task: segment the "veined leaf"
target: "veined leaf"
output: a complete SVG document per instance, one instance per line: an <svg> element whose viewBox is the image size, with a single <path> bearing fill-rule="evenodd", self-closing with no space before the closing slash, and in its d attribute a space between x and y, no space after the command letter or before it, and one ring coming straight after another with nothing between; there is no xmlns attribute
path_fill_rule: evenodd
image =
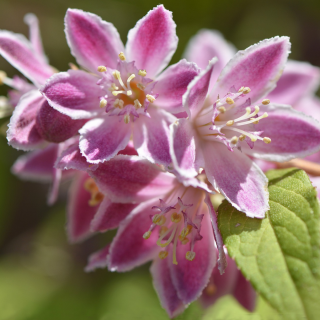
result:
<svg viewBox="0 0 320 320"><path fill-rule="evenodd" d="M263 220L249 218L235 209L228 203L224 201L219 208L218 221L219 227L230 256L234 259L244 275L249 279L254 287L271 306L280 313L283 319L320 319L320 259L319 204L315 190L305 172L297 169L286 169L284 170L271 170L267 175L269 181L270 209Z"/></svg>

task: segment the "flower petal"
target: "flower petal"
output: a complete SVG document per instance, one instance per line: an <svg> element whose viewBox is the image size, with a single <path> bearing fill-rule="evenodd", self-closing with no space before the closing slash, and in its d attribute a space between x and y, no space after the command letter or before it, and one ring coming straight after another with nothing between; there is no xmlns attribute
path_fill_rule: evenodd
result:
<svg viewBox="0 0 320 320"><path fill-rule="evenodd" d="M99 165L97 169L89 172L90 176L94 178L101 192L107 195L114 202L124 203L141 202L156 197L160 197L172 189L176 178L171 173L162 172L158 166L136 156L119 155L109 161Z"/></svg>
<svg viewBox="0 0 320 320"><path fill-rule="evenodd" d="M121 272L130 270L153 259L159 251L159 247L155 244L158 239L158 235L157 232L152 233L149 239L144 239L143 234L149 229L151 222L149 217L153 212L151 208L157 203L153 200L142 204L141 204L135 208L133 212L123 221L120 224L117 234L111 244L109 257L108 258L108 266L111 271L116 271Z"/></svg>
<svg viewBox="0 0 320 320"><path fill-rule="evenodd" d="M47 200L47 204L49 205L53 205L56 201L58 197L60 184L62 177L62 171L61 169L53 168L53 179L51 187L48 194ZM58 149L58 153L59 155L59 151Z"/></svg>
<svg viewBox="0 0 320 320"><path fill-rule="evenodd" d="M12 168L12 172L20 178L23 179L35 181L52 181L53 170L53 166L58 153L58 146L55 144L50 144L49 146L41 150L33 151L25 155L19 157L14 164Z"/></svg>
<svg viewBox="0 0 320 320"><path fill-rule="evenodd" d="M208 62L209 63L206 69L201 72L198 76L196 76L188 86L187 92L183 96L183 105L185 109L188 113L191 118L193 118L200 112L204 105L205 100L207 96L211 77L212 73L214 69L214 66L218 59L214 58Z"/></svg>
<svg viewBox="0 0 320 320"><path fill-rule="evenodd" d="M45 100L37 90L33 90L23 95L13 113L8 126L7 137L9 145L10 145L17 149L21 149L26 151L34 149L44 144L44 139L40 135L37 130L36 125L36 120L37 114L40 108Z"/></svg>
<svg viewBox="0 0 320 320"><path fill-rule="evenodd" d="M176 35L176 25L172 18L172 13L164 8L162 4L147 13L145 17L138 21L135 27L128 32L128 41L126 45L126 50L129 61L135 61L136 66L140 69L146 69L149 78L151 78L162 71L169 63L177 47L178 39Z"/></svg>
<svg viewBox="0 0 320 320"><path fill-rule="evenodd" d="M312 95L305 97L299 101L299 102L294 105L294 108L299 111L302 112L307 115L311 116L320 122L320 100L317 96L313 95Z"/></svg>
<svg viewBox="0 0 320 320"><path fill-rule="evenodd" d="M193 78L199 74L200 70L194 63L187 62L184 58L176 64L169 67L157 78L157 82L155 90L159 95L156 100L155 104L160 107L167 111L175 114L181 112L185 111L182 105L182 97L186 91L189 84L193 79Z"/></svg>
<svg viewBox="0 0 320 320"><path fill-rule="evenodd" d="M231 44L227 42L219 31L214 30L202 29L195 36L191 38L187 46L184 56L189 61L195 62L201 69L206 69L208 62L213 58L217 56L218 60L215 65L214 70L212 74L211 81L212 86L216 81L220 73L225 66L229 61L235 55L236 51L235 47Z"/></svg>
<svg viewBox="0 0 320 320"><path fill-rule="evenodd" d="M261 107L260 109L262 113L266 111L268 113L268 117L259 122L260 123L254 126L257 131L263 131L262 135L271 138L271 144L266 144L262 141L258 140L252 150L244 146L243 151L248 154L260 159L280 162L289 160L298 157L304 157L320 150L320 123L314 119L300 112L293 109L289 106L283 105L270 104L270 105Z"/></svg>
<svg viewBox="0 0 320 320"><path fill-rule="evenodd" d="M106 197L105 197L99 208L99 209L91 222L91 230L94 232L104 232L108 230L114 229L118 227L120 222L126 218L137 205L130 203L115 203Z"/></svg>
<svg viewBox="0 0 320 320"><path fill-rule="evenodd" d="M104 93L100 87L96 83L98 79L97 77L81 70L70 70L67 72L62 72L54 75L46 81L45 85L40 90L51 106L60 112L74 119L86 119L97 115L102 112L99 108L100 98Z"/></svg>
<svg viewBox="0 0 320 320"><path fill-rule="evenodd" d="M86 157L87 161L91 163L100 163L104 161L107 161L114 157L118 152L126 147L129 141L131 134L131 125L120 122L114 117L108 116L104 116L106 117L93 119L88 122L79 130L80 138L79 146L82 154Z"/></svg>
<svg viewBox="0 0 320 320"><path fill-rule="evenodd" d="M169 125L177 119L172 115L164 110L158 109L151 109L149 113L151 117L141 116L134 124L134 128L133 135L134 145L139 155L149 160L149 161L167 166L172 162L170 155L169 148Z"/></svg>
<svg viewBox="0 0 320 320"><path fill-rule="evenodd" d="M113 24L103 21L100 17L94 14L75 9L68 9L65 19L65 31L68 44L71 50L72 55L76 58L78 64L92 72L97 72L98 66L106 66L111 68L115 68L117 63L119 53L124 50L119 34Z"/></svg>
<svg viewBox="0 0 320 320"><path fill-rule="evenodd" d="M232 205L238 210L243 211L248 217L264 218L265 212L269 209L268 202L269 195L267 189L268 180L259 167L255 164L247 156L236 149L232 152L227 149L222 143L215 142L211 143L206 143L204 147L205 167L205 172L210 183L220 189L221 192Z"/></svg>
<svg viewBox="0 0 320 320"><path fill-rule="evenodd" d="M33 49L30 43L24 36L20 34L16 34L12 32L2 30L0 33L0 53L4 58L37 86L42 84L48 78L53 74L53 70L47 63L43 62L43 60Z"/></svg>
<svg viewBox="0 0 320 320"><path fill-rule="evenodd" d="M268 94L268 98L273 102L277 103L281 103L291 105L295 105L302 98L311 94L315 92L318 87L320 83L320 69L308 63L304 62L289 60L285 67L285 69L274 90Z"/></svg>
<svg viewBox="0 0 320 320"><path fill-rule="evenodd" d="M167 259L162 260L157 257L153 262L150 269L153 279L153 284L156 291L160 300L162 306L168 314L171 319L182 313L185 308L184 304L179 298L177 294L176 290L172 282L170 271L168 265L169 260Z"/></svg>
<svg viewBox="0 0 320 320"><path fill-rule="evenodd" d="M110 244L107 245L107 246L100 250L94 253L89 256L88 263L85 269L86 272L90 272L93 271L98 268L103 268L107 267L107 257L109 253L110 248Z"/></svg>
<svg viewBox="0 0 320 320"><path fill-rule="evenodd" d="M212 99L216 100L218 95L223 97L229 92L230 88L234 86L237 90L243 86L248 87L252 90L250 93L246 95L244 99L250 98L253 103L264 96L275 88L277 81L280 77L284 68L290 49L289 37L275 37L273 38L264 40L250 47L243 51L239 51L229 62L222 71L211 94Z"/></svg>
<svg viewBox="0 0 320 320"><path fill-rule="evenodd" d="M216 263L216 251L214 243L214 238L209 216L207 210L202 220L201 233L203 237L200 241L195 242L194 249L196 255L193 261L186 260L186 252L190 249L188 245L182 245L177 248L177 258L178 264L176 265L170 262L169 266L173 283L177 291L179 298L187 305L199 297L206 286ZM172 246L170 250L172 254Z"/></svg>
<svg viewBox="0 0 320 320"><path fill-rule="evenodd" d="M91 198L91 194L84 188L85 181L90 177L87 174L79 172L73 179L69 194L67 212L68 217L67 226L67 230L69 241L73 243L83 240L91 235L90 224L93 218L99 207L97 206L90 206L89 202Z"/></svg>

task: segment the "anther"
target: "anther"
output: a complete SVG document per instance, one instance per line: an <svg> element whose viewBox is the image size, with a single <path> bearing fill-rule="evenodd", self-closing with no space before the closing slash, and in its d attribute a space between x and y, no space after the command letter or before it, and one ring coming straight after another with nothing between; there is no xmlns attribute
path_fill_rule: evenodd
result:
<svg viewBox="0 0 320 320"><path fill-rule="evenodd" d="M103 201L104 197L104 195L100 192L96 192L91 195L91 199L89 200L88 205L93 207L99 204Z"/></svg>
<svg viewBox="0 0 320 320"><path fill-rule="evenodd" d="M135 100L134 101L134 105L136 109L138 109L142 107L142 106L139 100L137 99Z"/></svg>
<svg viewBox="0 0 320 320"><path fill-rule="evenodd" d="M271 143L271 139L267 137L265 137L264 136L263 141L267 144Z"/></svg>
<svg viewBox="0 0 320 320"><path fill-rule="evenodd" d="M190 261L193 261L195 257L195 252L191 251L187 251L186 255L186 259Z"/></svg>
<svg viewBox="0 0 320 320"><path fill-rule="evenodd" d="M189 235L192 229L192 226L191 225L187 225L187 227L182 229L184 230L181 231L181 238L185 238L188 234Z"/></svg>
<svg viewBox="0 0 320 320"><path fill-rule="evenodd" d="M139 70L138 74L141 76L145 77L147 74L146 70Z"/></svg>
<svg viewBox="0 0 320 320"><path fill-rule="evenodd" d="M159 236L161 236L167 232L168 231L168 227L164 226L163 225L160 229L159 234Z"/></svg>
<svg viewBox="0 0 320 320"><path fill-rule="evenodd" d="M107 104L107 100L103 98L100 100L100 108L104 108Z"/></svg>
<svg viewBox="0 0 320 320"><path fill-rule="evenodd" d="M241 87L238 91L239 93L243 91L244 89L244 87Z"/></svg>
<svg viewBox="0 0 320 320"><path fill-rule="evenodd" d="M129 96L133 95L132 94L132 91L130 90L128 90L126 94Z"/></svg>
<svg viewBox="0 0 320 320"><path fill-rule="evenodd" d="M120 60L125 61L126 59L126 58L123 52L120 52L118 56L119 56Z"/></svg>
<svg viewBox="0 0 320 320"><path fill-rule="evenodd" d="M118 96L117 95L125 92L121 90L122 91L112 91L112 93L114 96Z"/></svg>
<svg viewBox="0 0 320 320"><path fill-rule="evenodd" d="M129 78L127 79L127 83L130 83L131 80L135 78L135 74L131 74Z"/></svg>
<svg viewBox="0 0 320 320"><path fill-rule="evenodd" d="M263 105L268 105L270 102L270 100L268 99L264 99L262 102Z"/></svg>
<svg viewBox="0 0 320 320"><path fill-rule="evenodd" d="M111 91L115 91L119 89L116 85L117 84L113 83L112 84L109 90Z"/></svg>
<svg viewBox="0 0 320 320"><path fill-rule="evenodd" d="M175 214L174 212L171 216L171 221L175 223L179 223L181 221L182 217L182 215L175 212Z"/></svg>
<svg viewBox="0 0 320 320"><path fill-rule="evenodd" d="M250 118L250 120L251 120L253 124L258 124L259 122L259 120L255 120L255 118Z"/></svg>
<svg viewBox="0 0 320 320"><path fill-rule="evenodd" d="M222 106L220 107L218 107L218 109L221 113L225 113L226 112L226 108Z"/></svg>
<svg viewBox="0 0 320 320"><path fill-rule="evenodd" d="M230 141L232 144L236 144L238 141L239 140L237 136L233 136L235 137L232 137Z"/></svg>
<svg viewBox="0 0 320 320"><path fill-rule="evenodd" d="M234 120L230 120L225 124L228 126L232 126L234 124Z"/></svg>
<svg viewBox="0 0 320 320"><path fill-rule="evenodd" d="M146 232L145 232L143 236L144 239L149 239L151 235L151 231L150 230Z"/></svg>
<svg viewBox="0 0 320 320"><path fill-rule="evenodd" d="M159 214L155 214L153 217L152 221L153 223L161 226L162 225L166 222L166 219L164 215Z"/></svg>
<svg viewBox="0 0 320 320"><path fill-rule="evenodd" d="M234 104L234 100L232 98L228 97L227 96L226 101L227 103L231 105Z"/></svg>
<svg viewBox="0 0 320 320"><path fill-rule="evenodd" d="M159 254L159 258L162 260L166 258L167 258L168 254L168 251L167 251L163 250L165 251L160 251Z"/></svg>
<svg viewBox="0 0 320 320"><path fill-rule="evenodd" d="M107 71L107 68L104 66L98 66L97 71L99 72L103 72Z"/></svg>
<svg viewBox="0 0 320 320"><path fill-rule="evenodd" d="M245 87L242 92L245 94L247 94L252 90L248 87Z"/></svg>
<svg viewBox="0 0 320 320"><path fill-rule="evenodd" d="M130 115L126 114L124 117L124 123L127 124L130 122Z"/></svg>
<svg viewBox="0 0 320 320"><path fill-rule="evenodd" d="M116 70L112 72L113 75L115 79L120 80L118 79L122 76L120 76L120 72Z"/></svg>
<svg viewBox="0 0 320 320"><path fill-rule="evenodd" d="M0 71L0 84L1 86L4 82L7 76L7 75L4 71Z"/></svg>
<svg viewBox="0 0 320 320"><path fill-rule="evenodd" d="M122 109L124 105L124 101L120 99L116 99L114 103L114 107L116 107L120 109Z"/></svg>
<svg viewBox="0 0 320 320"><path fill-rule="evenodd" d="M242 135L239 136L239 140L242 141L244 141L246 137L246 136L242 134Z"/></svg>
<svg viewBox="0 0 320 320"><path fill-rule="evenodd" d="M180 240L182 245L186 245L185 244L189 243L189 239L187 237L183 238L180 236L179 235L179 240Z"/></svg>
<svg viewBox="0 0 320 320"><path fill-rule="evenodd" d="M148 94L146 96L147 100L151 103L152 103L157 99L153 96Z"/></svg>

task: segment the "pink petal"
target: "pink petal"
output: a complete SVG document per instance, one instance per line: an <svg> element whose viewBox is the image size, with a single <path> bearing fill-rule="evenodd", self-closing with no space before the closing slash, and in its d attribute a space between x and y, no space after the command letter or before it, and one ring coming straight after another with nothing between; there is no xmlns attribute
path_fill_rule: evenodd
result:
<svg viewBox="0 0 320 320"><path fill-rule="evenodd" d="M149 239L144 239L143 234L149 229L151 222L149 217L153 212L151 208L155 203L154 200L148 202L141 204L137 207L134 210L125 220L121 222L117 233L111 245L108 260L108 266L111 271L117 271L119 272L128 271L153 259L159 251L159 247L155 244L158 239L157 231L152 233Z"/></svg>
<svg viewBox="0 0 320 320"><path fill-rule="evenodd" d="M268 117L259 122L260 123L254 126L257 131L263 131L262 135L271 138L271 144L266 144L262 141L258 140L252 150L244 146L243 151L255 157L265 160L281 162L290 160L290 159L298 157L304 157L320 150L320 124L312 118L304 114L293 109L290 106L271 104L270 105L261 107L261 114L266 111L268 113Z"/></svg>
<svg viewBox="0 0 320 320"><path fill-rule="evenodd" d="M206 143L204 147L205 167L205 172L210 183L217 186L229 202L238 210L244 212L248 217L264 218L265 212L269 209L268 202L269 195L267 189L268 180L258 166L251 161L247 156L236 149L232 152L227 149L222 143L212 142L214 143Z"/></svg>
<svg viewBox="0 0 320 320"><path fill-rule="evenodd" d="M60 184L62 177L62 171L61 169L53 168L53 181L50 189L48 194L47 203L49 205L53 205L56 201L58 197ZM59 154L59 149L58 152Z"/></svg>
<svg viewBox="0 0 320 320"><path fill-rule="evenodd" d="M320 197L320 177L317 177L309 176L310 179L312 184L316 189L317 191L317 195L319 199Z"/></svg>
<svg viewBox="0 0 320 320"><path fill-rule="evenodd" d="M197 299L201 294L208 282L216 262L216 252L210 219L207 211L202 219L201 234L203 238L195 243L194 250L196 254L194 261L188 261L186 258L186 252L190 250L189 245L180 245L177 249L177 259L178 263L176 266L172 263L169 264L173 283L177 291L179 297L186 305ZM172 247L170 251L172 252Z"/></svg>
<svg viewBox="0 0 320 320"><path fill-rule="evenodd" d="M53 170L53 166L58 152L58 146L55 144L51 144L44 149L40 150L33 151L25 155L19 157L14 164L12 168L12 172L16 175L23 179L29 180L40 181L52 181Z"/></svg>
<svg viewBox="0 0 320 320"><path fill-rule="evenodd" d="M176 25L172 18L172 13L164 8L162 4L147 13L145 17L138 21L135 27L129 31L126 49L129 61L135 61L137 68L146 70L148 77L152 78L153 77L164 69L168 64L177 47L178 39L176 35Z"/></svg>
<svg viewBox="0 0 320 320"><path fill-rule="evenodd" d="M235 47L226 41L220 32L215 30L202 29L194 37L193 36L189 42L184 55L188 61L195 62L201 69L206 69L208 62L213 58L217 56L218 60L215 65L214 70L212 74L211 80L211 84L215 83L220 73L225 66L229 61L235 55L236 51Z"/></svg>
<svg viewBox="0 0 320 320"><path fill-rule="evenodd" d="M162 260L157 257L153 262L150 269L153 279L153 284L156 291L160 300L162 306L168 314L171 319L182 313L185 308L184 304L179 298L177 294L176 290L172 282L170 272L168 265L169 260L167 259Z"/></svg>
<svg viewBox="0 0 320 320"><path fill-rule="evenodd" d="M92 72L97 72L98 66L106 66L111 68L115 68L117 63L119 53L124 50L119 34L113 24L103 21L100 17L94 14L75 9L68 9L65 19L65 31L68 44L71 50L72 55L76 58L78 64Z"/></svg>
<svg viewBox="0 0 320 320"><path fill-rule="evenodd" d="M158 109L151 109L149 113L151 117L142 116L135 122L134 127L133 135L134 145L137 151L140 156L145 158L154 163L162 164L168 166L172 162L169 151L169 125L177 119L172 115L164 110Z"/></svg>
<svg viewBox="0 0 320 320"><path fill-rule="evenodd" d="M29 13L24 16L24 21L29 27L29 35L30 41L32 45L33 50L37 53L38 57L45 63L48 64L48 60L44 53L41 37L40 33L39 24L37 17L33 14Z"/></svg>
<svg viewBox="0 0 320 320"><path fill-rule="evenodd" d="M189 84L193 79L193 78L199 74L200 70L194 63L187 62L184 58L176 64L169 67L158 77L157 82L155 89L159 96L156 100L155 104L160 107L167 111L175 114L186 110L182 107L182 97L186 91Z"/></svg>
<svg viewBox="0 0 320 320"><path fill-rule="evenodd" d="M90 224L93 218L99 207L100 206L89 206L89 200L91 199L91 195L84 187L85 182L89 177L87 174L79 172L73 179L69 194L67 212L68 217L67 226L68 237L71 242L77 242L83 240L91 235Z"/></svg>
<svg viewBox="0 0 320 320"><path fill-rule="evenodd" d="M180 119L176 122L170 126L170 152L174 168L181 176L189 178L195 177L198 174L197 169L198 167L196 163L196 141L197 137L196 133L192 127L189 119Z"/></svg>
<svg viewBox="0 0 320 320"><path fill-rule="evenodd" d="M53 69L43 61L42 57L37 54L33 49L29 42L24 36L20 34L16 34L8 31L0 31L0 54L11 64L36 85L41 85L48 78L53 74Z"/></svg>
<svg viewBox="0 0 320 320"><path fill-rule="evenodd" d="M239 51L230 61L222 71L210 96L215 100L219 94L222 98L229 92L230 88L234 86L237 90L243 86L251 88L251 92L245 96L245 99L250 98L253 103L264 96L275 88L277 80L279 79L284 68L290 49L289 37L275 37L273 38L264 40L250 47L243 51Z"/></svg>
<svg viewBox="0 0 320 320"><path fill-rule="evenodd" d="M76 120L71 119L70 117L61 113L49 105L49 103L45 100L42 105L37 115L36 124L37 130L41 137L47 141L57 143L62 142L72 137L77 134L79 129L88 121L84 119Z"/></svg>
<svg viewBox="0 0 320 320"><path fill-rule="evenodd" d="M306 97L305 97L302 99L297 103L294 106L295 109L302 112L307 115L311 116L320 122L320 100L317 96L313 95L311 95Z"/></svg>
<svg viewBox="0 0 320 320"><path fill-rule="evenodd" d="M302 98L311 94L315 92L319 86L320 80L320 69L311 65L311 64L305 62L293 61L289 60L285 67L285 69L274 90L268 94L268 98L273 102L277 103L281 103L291 105L295 105Z"/></svg>
<svg viewBox="0 0 320 320"><path fill-rule="evenodd" d="M127 203L144 201L156 197L160 197L172 189L176 178L171 173L162 172L158 166L136 156L131 156L119 155L109 161L99 165L97 169L89 172L90 176L94 178L100 190L110 198L114 202Z"/></svg>
<svg viewBox="0 0 320 320"><path fill-rule="evenodd" d="M110 248L110 244L107 245L107 246L100 250L94 253L89 256L89 260L87 265L85 269L86 272L90 272L93 271L98 268L103 268L107 267L107 257L109 253Z"/></svg>
<svg viewBox="0 0 320 320"><path fill-rule="evenodd" d="M60 112L74 119L86 119L97 115L102 112L99 108L100 98L104 93L100 87L96 83L98 79L97 77L93 75L80 70L70 70L67 72L62 72L54 75L49 79L47 80L45 84L40 90L51 106Z"/></svg>
<svg viewBox="0 0 320 320"><path fill-rule="evenodd" d="M102 117L91 120L85 124L79 132L80 134L80 141L79 145L81 152L86 158L89 163L98 163L112 159L119 151L124 149L127 145L131 135L131 125L123 122L119 122L117 118L109 116Z"/></svg>
<svg viewBox="0 0 320 320"><path fill-rule="evenodd" d="M203 107L205 100L207 96L211 77L214 67L214 66L217 61L216 57L209 62L209 63L206 69L201 72L198 76L196 76L188 86L187 92L183 95L183 104L190 117L193 118L200 112Z"/></svg>
<svg viewBox="0 0 320 320"><path fill-rule="evenodd" d="M126 218L137 205L130 203L115 203L106 197L105 197L91 223L91 230L94 232L104 232L108 230L114 229L118 227L120 222Z"/></svg>
<svg viewBox="0 0 320 320"><path fill-rule="evenodd" d="M34 90L24 94L14 111L9 124L9 128L7 132L7 137L9 145L10 145L17 149L27 150L31 150L39 147L45 143L43 139L38 132L36 126L36 120L37 114L41 106L45 100L37 90Z"/></svg>
<svg viewBox="0 0 320 320"><path fill-rule="evenodd" d="M233 295L243 307L247 309L248 311L253 312L255 308L256 304L257 295L250 282L244 277L240 271L238 271L238 277L237 281Z"/></svg>

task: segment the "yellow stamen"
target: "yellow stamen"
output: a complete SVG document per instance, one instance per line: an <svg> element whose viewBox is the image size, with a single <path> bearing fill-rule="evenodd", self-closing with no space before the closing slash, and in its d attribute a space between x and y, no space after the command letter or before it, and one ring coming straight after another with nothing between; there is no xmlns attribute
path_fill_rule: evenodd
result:
<svg viewBox="0 0 320 320"><path fill-rule="evenodd" d="M145 88L145 86L143 84L139 83L138 82L137 86L140 90L144 90Z"/></svg>
<svg viewBox="0 0 320 320"><path fill-rule="evenodd" d="M91 199L89 200L88 205L93 207L101 203L104 198L104 195L100 192L96 192L98 193L95 193L91 195Z"/></svg>
<svg viewBox="0 0 320 320"><path fill-rule="evenodd" d="M265 137L264 136L263 141L267 144L271 143L271 139L267 137Z"/></svg>
<svg viewBox="0 0 320 320"><path fill-rule="evenodd" d="M69 63L69 67L73 70L79 70L79 69L75 64L71 63Z"/></svg>
<svg viewBox="0 0 320 320"><path fill-rule="evenodd" d="M234 100L232 98L228 97L227 96L226 101L227 103L231 105L234 104Z"/></svg>
<svg viewBox="0 0 320 320"><path fill-rule="evenodd" d="M159 253L159 257L161 260L165 260L163 259L167 258L168 254L168 251L163 250L165 251L160 251Z"/></svg>
<svg viewBox="0 0 320 320"><path fill-rule="evenodd" d="M195 257L195 252L191 251L188 251L186 254L186 259L190 261L193 261Z"/></svg>
<svg viewBox="0 0 320 320"><path fill-rule="evenodd" d="M222 106L220 107L218 107L218 109L221 113L225 113L226 112L226 108Z"/></svg>
<svg viewBox="0 0 320 320"><path fill-rule="evenodd" d="M178 238L178 233L177 231L175 238L174 237L173 250L173 264L177 265L178 263L176 257L177 242Z"/></svg>
<svg viewBox="0 0 320 320"><path fill-rule="evenodd" d="M159 234L159 236L161 236L165 234L168 230L168 227L164 226L163 225L160 229Z"/></svg>
<svg viewBox="0 0 320 320"><path fill-rule="evenodd" d="M238 91L238 92L242 92L244 89L244 87L241 87Z"/></svg>
<svg viewBox="0 0 320 320"><path fill-rule="evenodd" d="M207 295L211 296L215 294L217 290L216 286L212 283L211 283L206 287L205 291Z"/></svg>
<svg viewBox="0 0 320 320"><path fill-rule="evenodd" d="M245 87L242 92L245 94L247 94L252 90L248 87Z"/></svg>
<svg viewBox="0 0 320 320"><path fill-rule="evenodd" d="M175 212L175 214L174 212L171 216L171 221L175 223L179 223L181 221L182 217L182 215Z"/></svg>
<svg viewBox="0 0 320 320"><path fill-rule="evenodd" d="M145 77L147 74L146 70L141 70L143 69L139 70L138 74L141 76Z"/></svg>
<svg viewBox="0 0 320 320"><path fill-rule="evenodd" d="M187 227L182 229L184 230L181 231L181 237L182 239L186 237L188 235L189 235L192 229L192 226L191 225L187 225Z"/></svg>
<svg viewBox="0 0 320 320"><path fill-rule="evenodd" d="M244 141L246 137L246 136L242 134L242 135L239 136L239 140L242 141Z"/></svg>
<svg viewBox="0 0 320 320"><path fill-rule="evenodd" d="M114 82L109 89L109 91L115 91L119 89Z"/></svg>
<svg viewBox="0 0 320 320"><path fill-rule="evenodd" d="M144 239L149 239L151 235L151 231L150 230L146 232L145 232L143 236Z"/></svg>
<svg viewBox="0 0 320 320"><path fill-rule="evenodd" d="M151 103L152 103L157 99L153 96L148 94L146 96L147 100Z"/></svg>
<svg viewBox="0 0 320 320"><path fill-rule="evenodd" d="M263 105L268 105L270 102L270 100L268 99L264 99L262 102Z"/></svg>
<svg viewBox="0 0 320 320"><path fill-rule="evenodd" d="M164 224L165 224L166 220L166 217L164 215L160 214L157 214L153 217L152 221L153 223L158 225L160 226Z"/></svg>
<svg viewBox="0 0 320 320"><path fill-rule="evenodd" d="M107 71L107 68L104 66L98 66L97 71L99 72L103 72Z"/></svg>
<svg viewBox="0 0 320 320"><path fill-rule="evenodd" d="M227 121L226 125L228 126L232 126L234 124L234 120L230 120L228 121Z"/></svg>
<svg viewBox="0 0 320 320"><path fill-rule="evenodd" d="M4 83L5 79L7 76L7 75L4 71L0 71L0 85L2 85Z"/></svg>
<svg viewBox="0 0 320 320"><path fill-rule="evenodd" d="M126 59L126 58L123 52L120 52L118 56L119 56L120 60L125 61Z"/></svg>
<svg viewBox="0 0 320 320"><path fill-rule="evenodd" d="M111 93L115 96L119 95L117 94L126 93L124 91L114 91Z"/></svg>
<svg viewBox="0 0 320 320"><path fill-rule="evenodd" d="M236 144L238 142L238 138L239 137L236 136L232 137L230 141L232 144Z"/></svg>
<svg viewBox="0 0 320 320"><path fill-rule="evenodd" d="M142 107L142 106L139 100L137 99L135 100L134 101L134 105L136 109L138 109Z"/></svg>
<svg viewBox="0 0 320 320"><path fill-rule="evenodd" d="M250 120L251 120L253 124L258 124L259 122L260 121L255 119L257 118L250 118Z"/></svg>
<svg viewBox="0 0 320 320"><path fill-rule="evenodd" d="M107 100L103 98L103 99L100 100L100 108L104 108L107 104Z"/></svg>
<svg viewBox="0 0 320 320"><path fill-rule="evenodd" d="M124 101L120 99L116 99L114 103L114 107L121 109L122 109L124 105Z"/></svg>
<svg viewBox="0 0 320 320"><path fill-rule="evenodd" d="M189 243L189 239L187 237L183 238L180 236L179 235L179 240L180 240L182 245L186 245L185 244Z"/></svg>
<svg viewBox="0 0 320 320"><path fill-rule="evenodd" d="M130 114L129 116L128 114L124 116L124 123L127 124L130 122Z"/></svg>

